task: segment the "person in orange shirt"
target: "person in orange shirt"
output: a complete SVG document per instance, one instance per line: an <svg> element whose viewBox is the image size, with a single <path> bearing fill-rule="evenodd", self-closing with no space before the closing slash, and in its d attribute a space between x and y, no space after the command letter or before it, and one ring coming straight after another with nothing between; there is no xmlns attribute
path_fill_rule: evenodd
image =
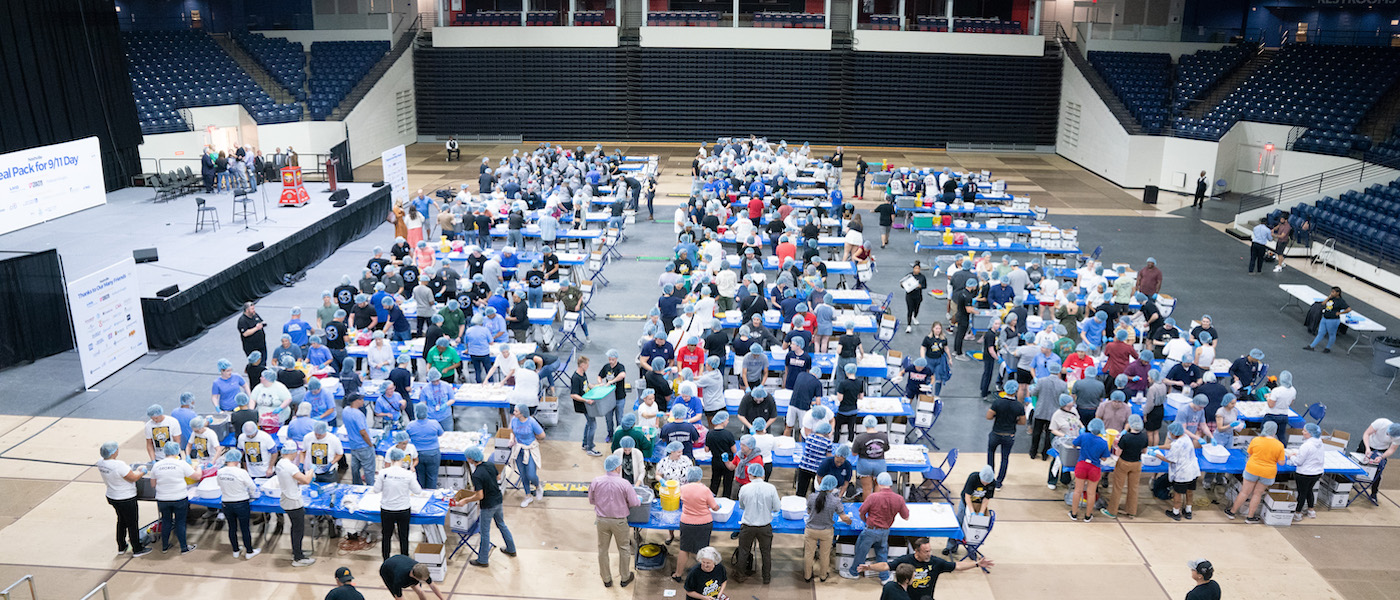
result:
<svg viewBox="0 0 1400 600"><path fill-rule="evenodd" d="M775 249L775 255L777 256L779 264L783 265L787 264L788 260L795 260L797 250L796 245L792 242L790 237L785 234L780 239L778 244Z"/></svg>
<svg viewBox="0 0 1400 600"><path fill-rule="evenodd" d="M715 496L708 487L699 482L703 477L703 470L699 467L692 466L687 471L685 478L686 483L680 487L681 506L682 512L679 529L680 545L675 570L672 576L673 581L682 583L689 557L710 545L713 521L712 512L721 508Z"/></svg>
<svg viewBox="0 0 1400 600"><path fill-rule="evenodd" d="M1262 496L1274 482L1277 474L1277 466L1285 463L1285 447L1276 437L1278 425L1272 421L1265 421L1260 430L1260 435L1254 438L1247 447L1248 460L1243 477L1244 482L1232 507L1224 511L1227 517L1235 520L1237 512L1248 498L1250 502L1245 521L1251 524L1261 523L1262 519L1255 514Z"/></svg>

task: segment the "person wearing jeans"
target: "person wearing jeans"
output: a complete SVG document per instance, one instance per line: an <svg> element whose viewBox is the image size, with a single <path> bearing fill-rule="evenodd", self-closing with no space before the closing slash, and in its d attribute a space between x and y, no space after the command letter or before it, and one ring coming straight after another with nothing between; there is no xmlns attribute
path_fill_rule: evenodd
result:
<svg viewBox="0 0 1400 600"><path fill-rule="evenodd" d="M1340 288L1333 285L1327 298L1323 300L1321 319L1318 325L1318 333L1312 342L1302 349L1312 351L1326 338L1327 342L1323 352L1330 353L1336 338L1341 321L1341 315L1351 312L1349 305L1342 297Z"/></svg>
<svg viewBox="0 0 1400 600"><path fill-rule="evenodd" d="M505 543L504 554L513 558L516 554L516 547L510 531L505 524L502 512L502 496L497 478L497 472L494 465L484 460L484 453L480 445L466 450L465 458L470 470L473 492L463 502L479 502L480 511L479 522L480 526L479 543L477 557L468 562L474 566L487 567L491 548L490 533L493 524L500 530Z"/></svg>
<svg viewBox="0 0 1400 600"><path fill-rule="evenodd" d="M1009 459L1015 440L1016 426L1026 424L1025 408L1024 403L1016 399L1020 385L1015 381L1007 381L1004 386L1004 396L997 398L986 412L985 418L993 422L993 426L988 438L987 457L988 466L995 464L995 455L999 449L1001 458L996 483L998 488L1003 485L1009 465Z"/></svg>
<svg viewBox="0 0 1400 600"><path fill-rule="evenodd" d="M170 548L170 534L174 533L180 545L182 553L194 550L196 545L187 543L186 532L186 521L189 507L187 479L195 474L193 467L180 459L181 451L178 444L173 441L167 441L162 449L164 457L151 466L150 476L155 482L156 499L160 515L162 552L167 552Z"/></svg>
<svg viewBox="0 0 1400 600"><path fill-rule="evenodd" d="M872 549L876 550L874 563L882 563L888 561L888 540L890 529L896 516L908 519L910 512L903 498L891 490L892 479L889 473L881 473L877 478L877 490L866 498L859 510L859 514L866 526L858 536L855 548L855 559L849 569L839 571L843 578L852 579L859 577L857 567L866 563L867 555ZM889 581L889 573L881 573L881 583Z"/></svg>
<svg viewBox="0 0 1400 600"><path fill-rule="evenodd" d="M540 459L539 443L545 439L545 433L537 421L529 414L529 408L522 404L517 404L514 409L514 413L509 423L513 435L509 461L514 463L516 470L520 475L521 486L527 498L520 504L522 508L527 507L534 501L542 498L543 489L537 473ZM531 483L535 485L532 493Z"/></svg>
<svg viewBox="0 0 1400 600"><path fill-rule="evenodd" d="M240 555L238 536L241 531L243 542L243 550L247 552L245 558L251 558L257 555L261 550L254 547L250 530L251 514L250 501L261 496L259 489L250 476L240 465L243 455L241 451L236 449L226 452L223 458L224 466L218 470L217 479L221 493L222 512L227 522L227 532L235 559Z"/></svg>
<svg viewBox="0 0 1400 600"><path fill-rule="evenodd" d="M771 583L772 567L772 514L780 510L780 498L774 486L763 480L764 468L761 463L751 462L745 468L750 480L740 488L737 504L742 513L740 530L738 534L737 563L733 579L740 584L750 573L748 566L753 556L753 546L757 544L761 560L761 574L764 585Z"/></svg>
<svg viewBox="0 0 1400 600"><path fill-rule="evenodd" d="M363 410L364 397L357 393L351 393L346 399L345 409L340 414L346 430L347 438L343 445L343 449L349 452L350 471L353 485L372 485L375 479L376 459L374 444L368 434L365 414Z"/></svg>

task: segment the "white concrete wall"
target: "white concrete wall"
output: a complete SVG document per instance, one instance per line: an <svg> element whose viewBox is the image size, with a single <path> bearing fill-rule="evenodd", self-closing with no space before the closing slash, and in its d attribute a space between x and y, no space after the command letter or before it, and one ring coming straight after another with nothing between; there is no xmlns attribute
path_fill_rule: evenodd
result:
<svg viewBox="0 0 1400 600"><path fill-rule="evenodd" d="M1088 51L1144 52L1155 53L1166 53L1172 56L1173 62L1177 61L1182 54L1191 54L1201 50L1218 50L1227 44L1212 43L1145 41L1092 39L1086 44Z"/></svg>
<svg viewBox="0 0 1400 600"><path fill-rule="evenodd" d="M261 149L264 154L273 152L278 147L285 149L290 146L309 161L311 154L326 154L335 145L346 139L345 126L344 122L326 121L305 121L299 122L258 126ZM308 164L303 162L304 168Z"/></svg>
<svg viewBox="0 0 1400 600"><path fill-rule="evenodd" d="M433 47L551 47L574 48L601 48L618 46L618 27L596 26L575 27L571 26L526 27L512 26L493 27L489 26L473 26L469 27L440 27L433 30ZM643 33L643 44L647 40Z"/></svg>
<svg viewBox="0 0 1400 600"><path fill-rule="evenodd" d="M1219 145L1215 142L1158 136L1162 143L1160 170L1156 183L1161 189L1185 193L1194 193L1197 179L1203 170L1206 174L1207 180L1213 183L1216 179L1216 156Z"/></svg>
<svg viewBox="0 0 1400 600"><path fill-rule="evenodd" d="M1042 56L1044 52L1044 38L1037 35L1016 35L948 32L894 31L858 30L854 33L854 49L858 51L997 55L1026 56Z"/></svg>
<svg viewBox="0 0 1400 600"><path fill-rule="evenodd" d="M646 47L690 48L725 48L775 50L831 50L831 31L826 29L773 28L685 27L642 26L640 30L641 46ZM438 36L438 30L434 31L434 38Z"/></svg>
<svg viewBox="0 0 1400 600"><path fill-rule="evenodd" d="M416 122L408 124L404 133L399 131L397 99L400 92L412 91L414 82L413 52L410 47L388 70L366 95L344 119L349 135L351 159L356 167L380 158L383 151L401 144L413 144L416 140ZM410 104L409 111L410 117L416 116L416 107Z"/></svg>
<svg viewBox="0 0 1400 600"><path fill-rule="evenodd" d="M313 41L392 41L392 35L387 27L380 29L326 29L304 30L270 30L252 32L262 34L268 37L284 38L302 44L305 51L309 51Z"/></svg>
<svg viewBox="0 0 1400 600"><path fill-rule="evenodd" d="M1060 108L1059 115L1060 123L1056 149L1058 154L1103 177L1120 185L1127 185L1130 150L1129 136L1069 58L1063 58ZM1077 142L1071 141L1068 104L1078 104L1080 108Z"/></svg>

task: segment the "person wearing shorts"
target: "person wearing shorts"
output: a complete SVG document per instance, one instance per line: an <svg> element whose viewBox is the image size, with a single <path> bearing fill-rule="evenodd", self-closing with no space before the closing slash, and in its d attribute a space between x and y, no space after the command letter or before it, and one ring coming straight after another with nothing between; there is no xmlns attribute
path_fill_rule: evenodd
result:
<svg viewBox="0 0 1400 600"><path fill-rule="evenodd" d="M686 482L680 489L682 514L679 526L679 552L672 580L678 583L683 582L689 556L698 554L701 550L710 545L713 521L711 511L720 509L720 505L711 489L700 482L703 477L702 468L692 466L687 471L685 477Z"/></svg>
<svg viewBox="0 0 1400 600"><path fill-rule="evenodd" d="M1250 441L1246 451L1249 457L1243 476L1243 484L1232 506L1224 511L1227 517L1233 520L1247 498L1250 502L1246 514L1246 523L1255 524L1263 521L1257 514L1262 496L1275 481L1278 465L1283 464L1285 459L1285 447L1277 437L1278 425L1273 421L1265 421L1261 427L1260 434Z"/></svg>
<svg viewBox="0 0 1400 600"><path fill-rule="evenodd" d="M1193 494L1197 486L1197 480L1201 474L1195 450L1200 447L1200 442L1179 422L1172 422L1167 429L1167 435L1171 441L1167 451L1163 454L1158 447L1154 453L1168 464L1168 479L1174 492L1172 508L1165 511L1166 515L1179 522L1184 515L1187 520L1192 519L1192 508Z"/></svg>
<svg viewBox="0 0 1400 600"><path fill-rule="evenodd" d="M1097 499L1097 486L1102 477L1102 460L1110 454L1107 442L1102 436L1105 428L1102 419L1095 418L1089 422L1087 429L1075 439L1074 444L1079 450L1079 459L1074 468L1074 489L1071 498L1072 503L1069 514L1072 520L1079 521L1078 512L1081 505L1081 494L1083 498L1083 522L1091 522Z"/></svg>

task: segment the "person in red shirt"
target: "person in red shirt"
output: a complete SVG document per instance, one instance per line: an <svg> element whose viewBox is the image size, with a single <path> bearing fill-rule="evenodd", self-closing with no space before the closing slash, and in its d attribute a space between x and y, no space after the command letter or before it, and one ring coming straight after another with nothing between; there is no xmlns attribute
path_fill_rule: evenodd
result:
<svg viewBox="0 0 1400 600"><path fill-rule="evenodd" d="M699 340L698 336L690 336L687 340L687 344L676 351L676 359L682 369L686 368L690 368L693 373L699 373L706 357L705 350L699 346Z"/></svg>
<svg viewBox="0 0 1400 600"><path fill-rule="evenodd" d="M776 247L775 252L780 265L787 264L787 260L795 260L797 250L796 245L792 242L790 237L785 234L780 239L779 243Z"/></svg>
<svg viewBox="0 0 1400 600"><path fill-rule="evenodd" d="M764 207L764 202L762 198L758 196L752 196L747 205L749 219L757 225L760 221Z"/></svg>
<svg viewBox="0 0 1400 600"><path fill-rule="evenodd" d="M865 558L871 549L875 550L875 564L888 561L888 544L889 530L896 517L909 518L910 512L902 496L892 491L892 479L889 473L880 473L877 479L877 490L866 498L859 509L859 515L864 522L865 527L858 536L855 547L855 555L859 558L859 562L853 562L849 569L842 569L839 574L845 579L857 579L859 566L865 564ZM881 573L882 583L889 580L889 573Z"/></svg>
<svg viewBox="0 0 1400 600"><path fill-rule="evenodd" d="M801 328L811 334L815 334L816 322L816 317L814 313L810 311L808 303L799 303L796 307L796 311L794 316L801 316L804 322Z"/></svg>
<svg viewBox="0 0 1400 600"><path fill-rule="evenodd" d="M732 457L726 461L735 473L735 485L733 489L737 492L741 487L751 481L748 471L748 465L757 464L761 469L764 463L762 454L756 446L756 442L753 436L746 434L739 440L739 454Z"/></svg>
<svg viewBox="0 0 1400 600"><path fill-rule="evenodd" d="M1084 378L1085 368L1094 365L1093 359L1087 355L1088 347L1084 342L1077 345L1074 353L1070 354L1065 360L1063 364L1063 370L1068 375L1072 373L1075 379L1080 379Z"/></svg>
<svg viewBox="0 0 1400 600"><path fill-rule="evenodd" d="M1138 353L1127 341L1127 330L1119 330L1114 333L1115 340L1105 345L1104 351L1110 380L1123 373L1130 362L1138 358Z"/></svg>

